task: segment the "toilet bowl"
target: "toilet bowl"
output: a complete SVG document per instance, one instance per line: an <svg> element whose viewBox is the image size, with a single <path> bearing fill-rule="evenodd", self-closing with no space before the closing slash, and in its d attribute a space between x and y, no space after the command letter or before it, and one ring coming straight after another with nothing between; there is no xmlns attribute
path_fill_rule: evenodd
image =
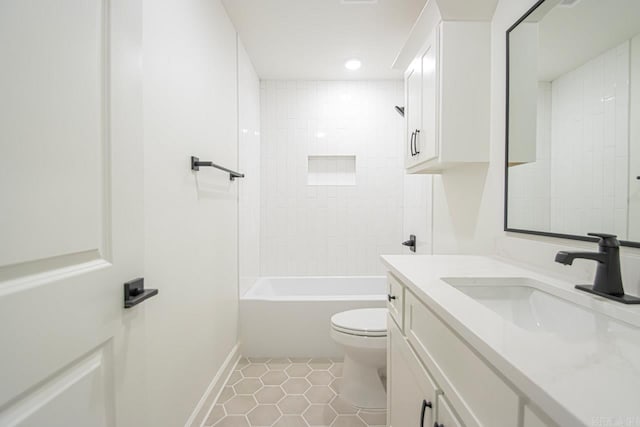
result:
<svg viewBox="0 0 640 427"><path fill-rule="evenodd" d="M338 343L344 346L345 352L342 383L339 392L341 398L356 407L366 409L386 409L386 392L380 374L386 367L387 327L387 308L372 308L346 311L333 315L331 319L331 336Z"/></svg>

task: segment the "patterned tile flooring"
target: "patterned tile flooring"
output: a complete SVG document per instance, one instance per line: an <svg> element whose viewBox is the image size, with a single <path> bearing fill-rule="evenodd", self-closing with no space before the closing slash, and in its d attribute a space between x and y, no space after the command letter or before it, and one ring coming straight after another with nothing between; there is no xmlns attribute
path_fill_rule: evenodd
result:
<svg viewBox="0 0 640 427"><path fill-rule="evenodd" d="M222 391L217 402L211 409L204 423L205 427L255 427L259 426L290 427L326 426L335 427L353 427L386 426L386 411L371 412L357 409L345 402L338 396L342 375L342 362L326 359L291 358L287 359L269 359L243 358L239 362Z"/></svg>

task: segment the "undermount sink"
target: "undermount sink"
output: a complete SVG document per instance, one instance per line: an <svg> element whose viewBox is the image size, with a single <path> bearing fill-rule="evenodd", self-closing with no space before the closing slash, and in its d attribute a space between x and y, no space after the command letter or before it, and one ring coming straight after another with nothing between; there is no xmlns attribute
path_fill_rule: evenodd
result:
<svg viewBox="0 0 640 427"><path fill-rule="evenodd" d="M595 333L609 333L626 335L623 331L637 333L638 328L597 311L552 294L540 289L546 286L542 283L528 278L443 278L442 280L482 305L519 327L527 330L545 332L561 336L568 339L579 339L584 336L591 336Z"/></svg>

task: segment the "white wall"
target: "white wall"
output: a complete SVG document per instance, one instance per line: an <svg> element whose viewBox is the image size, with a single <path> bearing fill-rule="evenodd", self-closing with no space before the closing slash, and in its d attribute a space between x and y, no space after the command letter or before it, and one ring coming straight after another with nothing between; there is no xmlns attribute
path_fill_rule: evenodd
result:
<svg viewBox="0 0 640 427"><path fill-rule="evenodd" d="M403 103L402 81L262 81L261 86L262 159L261 216L261 272L262 276L279 275L368 275L385 273L378 256L383 253L400 253L402 249L403 182L402 119L392 108ZM356 185L307 185L307 159L308 155L356 155Z"/></svg>
<svg viewBox="0 0 640 427"><path fill-rule="evenodd" d="M238 291L237 286L237 189L240 181L230 182L228 174L207 167L194 174L190 169L189 159L192 154L234 169L238 166L236 84L236 32L218 0L170 0L159 2L149 0L144 3L143 63L144 79L145 205L145 286L159 289L159 294L146 309L149 396L139 396L149 402L148 426L171 427L184 425L213 378L237 342Z"/></svg>
<svg viewBox="0 0 640 427"><path fill-rule="evenodd" d="M465 166L448 170L442 175L433 176L433 251L437 254L491 254L494 249L494 241L497 230L501 229L503 216L501 202L503 198L501 194L504 171L504 153L501 154L500 168L482 164Z"/></svg>
<svg viewBox="0 0 640 427"><path fill-rule="evenodd" d="M239 290L240 296L246 292L260 275L260 189L261 183L260 160L261 156L260 133L260 81L241 41L238 39L238 84L239 134L238 154L239 171L245 174L245 178L239 180L239 272Z"/></svg>
<svg viewBox="0 0 640 427"><path fill-rule="evenodd" d="M416 235L416 254L431 254L433 250L432 227L432 178L430 175L410 174L405 174L404 179L403 223L403 241L408 240L410 235ZM402 252L406 254L411 254L410 248L405 247Z"/></svg>

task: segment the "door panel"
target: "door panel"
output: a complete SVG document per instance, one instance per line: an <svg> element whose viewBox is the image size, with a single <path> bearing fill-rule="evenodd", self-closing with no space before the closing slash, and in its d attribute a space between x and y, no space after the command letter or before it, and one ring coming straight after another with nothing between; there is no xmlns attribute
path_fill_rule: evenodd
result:
<svg viewBox="0 0 640 427"><path fill-rule="evenodd" d="M414 137L411 135L421 128L421 119L422 115L421 104L421 65L418 60L413 66L406 76L405 81L407 103L405 113L407 118L406 155L406 162L407 166L413 165L417 160L417 156L413 154L415 150L412 139L419 140L419 133ZM419 144L419 141L414 143Z"/></svg>
<svg viewBox="0 0 640 427"><path fill-rule="evenodd" d="M0 71L0 192L2 203L0 214L0 339L4 349L0 366L0 425L118 426L143 425L144 355L144 306L125 313L123 306L123 282L142 275L142 194L141 25L141 3L137 0L5 0L0 5L0 54L4 61Z"/></svg>
<svg viewBox="0 0 640 427"><path fill-rule="evenodd" d="M430 37L421 58L422 68L422 129L420 133L419 148L420 153L419 155L420 161L424 161L438 157L437 128L437 92L438 85L437 76L437 50L436 35L435 30Z"/></svg>
<svg viewBox="0 0 640 427"><path fill-rule="evenodd" d="M5 267L16 263L35 262L52 257L90 251L96 255L102 251L103 207L106 198L104 176L108 136L106 109L108 100L103 92L108 74L104 39L106 20L104 6L100 0L55 2L3 1L0 11L0 56L4 59L0 68L0 124L3 146L0 158L0 191L3 196L3 212L0 216L0 233L7 244L0 246L0 266Z"/></svg>
<svg viewBox="0 0 640 427"><path fill-rule="evenodd" d="M106 427L113 424L114 416L114 409L109 397L112 392L111 385L109 381L112 366L108 363L108 353L103 346L69 368L57 374L51 379L38 386L24 397L14 402L0 414L0 425L5 426L38 427L45 425L50 426L79 426Z"/></svg>
<svg viewBox="0 0 640 427"><path fill-rule="evenodd" d="M389 373L388 382L389 423L390 427L402 427L415 425L432 426L434 421L432 408L435 407L436 391L431 381L426 378L426 374L417 366L418 362L412 354L400 331L393 320L389 316L388 321L389 338L388 367ZM429 402L430 407L424 407L424 419L421 419L424 402Z"/></svg>
<svg viewBox="0 0 640 427"><path fill-rule="evenodd" d="M463 425L454 414L454 413L446 399L443 395L438 395L438 418L437 427L463 427Z"/></svg>

